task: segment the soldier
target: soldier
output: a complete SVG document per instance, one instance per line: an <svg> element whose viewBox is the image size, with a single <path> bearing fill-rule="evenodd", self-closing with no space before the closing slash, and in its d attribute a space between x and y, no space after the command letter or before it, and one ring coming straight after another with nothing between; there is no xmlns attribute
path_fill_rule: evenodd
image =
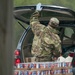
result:
<svg viewBox="0 0 75 75"><path fill-rule="evenodd" d="M42 10L41 5L41 3L39 3L38 5L37 3L36 10L32 15L30 19L30 22L31 28L34 34L34 37L32 46L32 50L31 51L34 57L35 57L39 60L36 61L52 61L53 58L51 57L57 56L58 58L61 52L61 43L60 45L61 41L58 35L58 31L55 29L58 27L59 21L58 19L53 17L54 18L51 18L48 25L46 26L40 23L38 18L40 14L40 13L38 12Z"/></svg>

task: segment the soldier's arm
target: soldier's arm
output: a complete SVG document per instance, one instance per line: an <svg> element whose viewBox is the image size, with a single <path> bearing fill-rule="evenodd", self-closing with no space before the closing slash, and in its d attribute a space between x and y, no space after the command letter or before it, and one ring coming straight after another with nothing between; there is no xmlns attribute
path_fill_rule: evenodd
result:
<svg viewBox="0 0 75 75"><path fill-rule="evenodd" d="M39 34L41 30L44 26L45 25L40 24L39 20L40 12L39 11L35 11L31 16L30 19L30 23L33 33L37 35Z"/></svg>
<svg viewBox="0 0 75 75"><path fill-rule="evenodd" d="M39 18L40 13L38 12L40 11L36 11L31 15L30 20L30 25L33 26L36 22L37 24L40 23L38 18Z"/></svg>
<svg viewBox="0 0 75 75"><path fill-rule="evenodd" d="M59 46L58 45L57 49L62 55L62 50L61 45L60 43Z"/></svg>

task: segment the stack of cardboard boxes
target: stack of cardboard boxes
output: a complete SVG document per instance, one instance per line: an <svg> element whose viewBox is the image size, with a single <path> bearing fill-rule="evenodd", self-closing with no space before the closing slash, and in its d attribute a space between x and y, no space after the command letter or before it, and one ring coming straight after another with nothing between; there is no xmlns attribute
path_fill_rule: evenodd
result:
<svg viewBox="0 0 75 75"><path fill-rule="evenodd" d="M26 63L23 63L17 64L17 68L15 68L14 75L74 75L72 73L72 69L71 62L30 62Z"/></svg>

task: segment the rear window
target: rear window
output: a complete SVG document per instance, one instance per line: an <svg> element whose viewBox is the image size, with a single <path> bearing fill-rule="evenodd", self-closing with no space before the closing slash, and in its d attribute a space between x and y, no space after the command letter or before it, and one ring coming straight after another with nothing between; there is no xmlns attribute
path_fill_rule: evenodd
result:
<svg viewBox="0 0 75 75"><path fill-rule="evenodd" d="M60 20L66 20L64 21L68 20L66 21L70 20L68 21L74 20L74 16L72 16L69 12L57 11L49 11L45 10L47 11L41 11L41 16L40 14L41 18L40 16L40 21L47 21L52 17L56 17ZM29 20L31 15L34 11L30 11L26 12L25 10L25 12L21 14L21 16L28 20Z"/></svg>

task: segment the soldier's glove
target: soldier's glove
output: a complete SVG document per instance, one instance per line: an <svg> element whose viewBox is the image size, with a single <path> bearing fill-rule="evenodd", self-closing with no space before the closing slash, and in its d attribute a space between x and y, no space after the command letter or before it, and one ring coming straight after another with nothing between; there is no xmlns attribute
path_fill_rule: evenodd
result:
<svg viewBox="0 0 75 75"><path fill-rule="evenodd" d="M41 3L38 3L36 6L36 11L41 11L42 10Z"/></svg>

